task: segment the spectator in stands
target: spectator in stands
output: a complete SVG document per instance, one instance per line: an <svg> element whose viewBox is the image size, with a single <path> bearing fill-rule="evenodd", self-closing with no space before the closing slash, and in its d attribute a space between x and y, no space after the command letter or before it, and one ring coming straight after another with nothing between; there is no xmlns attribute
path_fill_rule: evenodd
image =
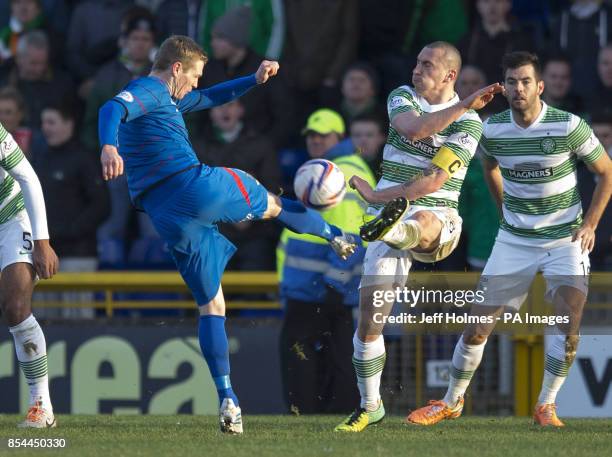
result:
<svg viewBox="0 0 612 457"><path fill-rule="evenodd" d="M542 76L545 84L542 99L549 105L579 115L582 113L583 109L582 99L577 95L571 92L572 81L571 64L568 58L560 55L548 59L545 63Z"/></svg>
<svg viewBox="0 0 612 457"><path fill-rule="evenodd" d="M486 85L486 76L480 68L473 65L463 65L456 83L455 89L459 97L462 99L466 98L480 88ZM478 113L482 117L486 117L495 112L508 108L507 101L499 99L495 99Z"/></svg>
<svg viewBox="0 0 612 457"><path fill-rule="evenodd" d="M253 74L258 68L262 58L249 47L248 42L251 13L250 9L246 7L240 7L230 11L218 19L213 28L211 45L213 58L207 63L203 78L200 81L201 86L205 87L234 78ZM281 71L278 76L257 90L250 91L240 98L245 108L244 122L251 127L269 138L273 142L275 149L285 145L293 131L293 102L290 98L286 83L286 75Z"/></svg>
<svg viewBox="0 0 612 457"><path fill-rule="evenodd" d="M203 47L206 52L212 51L212 43L215 25L219 18L227 14L239 4L243 7L248 7L251 11L250 27L248 29L248 46L259 55L275 60L279 58L283 49L285 29L284 16L284 3L280 0L239 0L228 2L204 2L205 11L203 15L206 19L202 26L201 38Z"/></svg>
<svg viewBox="0 0 612 457"><path fill-rule="evenodd" d="M69 17L71 8L72 1L68 0L41 0L42 7L46 23L53 31L60 34L68 28ZM0 3L0 29L10 24L11 16L11 1L5 1Z"/></svg>
<svg viewBox="0 0 612 457"><path fill-rule="evenodd" d="M596 240L595 247L589 256L592 270L599 271L612 271L612 211L609 204L601 219L596 231ZM594 112L591 117L591 124L593 131L609 155L612 157L612 111L608 110L603 112ZM590 204L596 183L594 176L587 168L583 162L579 162L577 170L578 176L578 186L581 196L583 208L588 208Z"/></svg>
<svg viewBox="0 0 612 457"><path fill-rule="evenodd" d="M308 235L298 235L284 229L277 253L279 273L282 279L280 284L281 296L285 304L285 315L281 337L281 356L283 367L285 397L292 412L297 414L338 413L349 408L358 399L351 363L353 326L352 307L357 305L359 274L365 250L361 245L348 261L337 260L328 246L320 243ZM347 142L341 141L345 132L344 122L339 114L325 108L312 113L304 129L308 151L311 158L329 158L343 171L347 180L354 174L374 185L374 178L366 164L353 148L339 152ZM363 221L366 204L353 189L348 189L346 198L338 205L321 213L324 219L330 223L336 224L346 232L356 234Z"/></svg>
<svg viewBox="0 0 612 457"><path fill-rule="evenodd" d="M0 29L0 62L8 60L15 55L17 45L19 38L29 31L36 30L41 30L46 33L51 43L52 57L59 56L60 39L52 28L48 26L45 16L42 9L41 0L10 0L11 13L9 23L4 27Z"/></svg>
<svg viewBox="0 0 612 457"><path fill-rule="evenodd" d="M468 30L468 13L465 7L471 3L464 0L432 0L427 2L421 1L415 1L411 2L413 6L407 40L404 44L405 51L413 54L429 43L436 41L446 41L452 43L457 43L465 34Z"/></svg>
<svg viewBox="0 0 612 457"><path fill-rule="evenodd" d="M571 7L564 9L554 22L552 28L552 39L551 48L561 50L567 54L572 63L573 87L574 92L581 96L586 97L597 82L597 71L598 51L611 42L612 34L612 8L600 0L573 0Z"/></svg>
<svg viewBox="0 0 612 457"><path fill-rule="evenodd" d="M387 139L386 134L387 130L386 121L382 118L372 114L363 114L365 115L356 116L352 121L350 125L350 139L359 152L359 154L368 165L377 180L382 176L382 171L383 149Z"/></svg>
<svg viewBox="0 0 612 457"><path fill-rule="evenodd" d="M598 80L592 89L586 107L592 113L598 113L607 112L612 113L612 44L603 47L599 52L597 68Z"/></svg>
<svg viewBox="0 0 612 457"><path fill-rule="evenodd" d="M536 41L536 47L539 49L543 48L550 37L550 20L554 7L561 8L566 0L553 2L549 0L512 0L512 13L521 25L522 28L529 31Z"/></svg>
<svg viewBox="0 0 612 457"><path fill-rule="evenodd" d="M298 122L303 123L309 113L321 106L334 106L339 98L339 86L342 74L346 68L355 58L359 26L358 13L358 2L353 0L339 0L332 2L325 0L311 0L307 1L285 1L286 21L286 31L285 44L281 66L286 74L294 89L294 101L300 110L298 114Z"/></svg>
<svg viewBox="0 0 612 457"><path fill-rule="evenodd" d="M155 24L154 17L147 9L140 7L133 7L125 13L121 25L121 34L118 40L120 52L116 58L102 66L95 76L94 84L88 97L82 135L82 141L88 149L98 151L98 111L101 105L120 91L130 80L149 74L152 65L151 56L155 42ZM125 174L118 178L105 183L110 194L111 204L110 215L99 228L98 237L105 251L101 262L109 264L121 264L127 247L130 243L130 226L133 221L137 225L135 236L140 244L150 244L159 238L146 213L136 212L130 201Z"/></svg>
<svg viewBox="0 0 612 457"><path fill-rule="evenodd" d="M77 4L71 17L67 38L65 58L67 67L79 84L78 94L85 101L93 84L95 73L103 64L113 58L117 52L117 41L120 35L121 20L124 14L133 4L133 0L84 0Z"/></svg>
<svg viewBox="0 0 612 457"><path fill-rule="evenodd" d="M31 160L30 152L30 148L32 137L32 130L28 127L23 125L25 114L25 103L22 97L17 90L9 86L0 89L0 122L4 127L13 137L28 159Z"/></svg>
<svg viewBox="0 0 612 457"><path fill-rule="evenodd" d="M513 50L533 50L534 43L530 35L522 32L510 22L509 16L512 5L511 0L477 0L476 4L479 20L477 24L459 41L458 45L464 64L476 65L485 73L487 83L492 83L501 80L501 59L504 54Z"/></svg>
<svg viewBox="0 0 612 457"><path fill-rule="evenodd" d="M459 74L455 88L458 95L462 100L480 88L486 86L486 76L481 69L473 65L463 65Z"/></svg>
<svg viewBox="0 0 612 457"><path fill-rule="evenodd" d="M45 33L39 30L34 30L25 34L19 39L15 57L11 59L10 64L3 67L3 71L0 75L0 86L9 85L17 89L24 98L27 109L26 118L28 126L36 129L40 128L40 115L44 106L55 103L74 93L74 86L69 75L51 65L49 53L49 42Z"/></svg>
<svg viewBox="0 0 612 457"><path fill-rule="evenodd" d="M157 37L159 43L171 35L183 35L188 36L197 42L201 42L200 34L202 33L200 22L202 18L201 9L206 0L164 0L156 11L156 26L158 33Z"/></svg>
<svg viewBox="0 0 612 457"><path fill-rule="evenodd" d="M379 72L381 79L380 93L385 96L393 89L410 80L410 66L408 62L404 47L411 22L412 14L412 2L404 0L359 0L359 32L358 59L372 63Z"/></svg>
<svg viewBox="0 0 612 457"><path fill-rule="evenodd" d="M121 91L124 86L133 79L146 75L150 72L152 63L151 57L155 41L154 17L148 10L141 7L134 7L126 12L121 24L121 35L118 41L120 52L116 58L102 66L95 76L94 83L87 100L86 110L83 128L82 140L87 147L93 150L98 150L98 111L102 104Z"/></svg>
<svg viewBox="0 0 612 457"><path fill-rule="evenodd" d="M379 78L375 69L368 62L357 62L350 65L345 72L342 81L341 88L342 98L340 106L340 112L343 116L344 120L348 125L357 116L367 114L371 114L382 115L386 114L377 97L379 88Z"/></svg>
<svg viewBox="0 0 612 457"><path fill-rule="evenodd" d="M245 109L241 99L211 109L212 128L205 136L194 141L194 146L200 160L210 166L221 166L241 169L249 173L261 182L263 186L272 191L278 190L280 186L280 171L274 146L270 140L244 122ZM245 221L235 224L221 224L221 232L239 248L228 264L228 269L241 270L274 270L275 265L274 250L278 240L279 232L277 225L273 222L257 222Z"/></svg>
<svg viewBox="0 0 612 457"><path fill-rule="evenodd" d="M42 131L47 143L45 150L35 155L37 159L33 164L41 183L45 199L50 234L54 240L54 247L60 259L60 269L64 271L96 271L97 265L96 229L109 214L109 202L107 192L100 174L97 158L83 147L75 133L76 120L74 107L67 99L59 103L45 107L42 112Z"/></svg>

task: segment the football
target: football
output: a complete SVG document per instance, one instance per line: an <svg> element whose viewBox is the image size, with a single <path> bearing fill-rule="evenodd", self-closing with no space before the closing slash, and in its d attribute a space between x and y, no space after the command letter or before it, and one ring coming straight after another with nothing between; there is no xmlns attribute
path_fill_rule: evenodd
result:
<svg viewBox="0 0 612 457"><path fill-rule="evenodd" d="M344 175L337 165L330 161L323 159L314 159L306 162L298 169L294 181L294 191L297 197L305 206L319 210L325 210L333 207L341 202L346 192L346 184Z"/></svg>

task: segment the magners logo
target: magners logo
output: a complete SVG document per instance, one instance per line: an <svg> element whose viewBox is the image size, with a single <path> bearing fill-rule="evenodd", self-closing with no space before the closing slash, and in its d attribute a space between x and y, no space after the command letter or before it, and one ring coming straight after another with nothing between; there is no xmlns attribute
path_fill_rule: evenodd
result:
<svg viewBox="0 0 612 457"><path fill-rule="evenodd" d="M429 144L422 140L417 140L413 141L409 140L403 136L401 136L402 142L424 153L429 156L433 157L435 155L439 148L433 146L433 145Z"/></svg>
<svg viewBox="0 0 612 457"><path fill-rule="evenodd" d="M508 175L510 178L523 179L541 178L545 177L549 177L553 176L553 172L552 168L544 168L546 169L532 170L522 170L508 169Z"/></svg>

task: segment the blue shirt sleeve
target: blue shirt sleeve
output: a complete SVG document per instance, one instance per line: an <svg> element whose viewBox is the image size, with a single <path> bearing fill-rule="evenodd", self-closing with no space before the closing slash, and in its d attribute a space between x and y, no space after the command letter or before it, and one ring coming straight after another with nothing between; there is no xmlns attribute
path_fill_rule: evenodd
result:
<svg viewBox="0 0 612 457"><path fill-rule="evenodd" d="M216 106L221 105L240 97L257 84L255 74L249 76L238 78L215 85L205 89L197 90L193 91L188 94L177 104L178 108L182 113L186 113L210 108Z"/></svg>
<svg viewBox="0 0 612 457"><path fill-rule="evenodd" d="M117 102L125 108L127 114L123 121L127 122L146 114L161 105L162 89L167 91L167 88L164 88L159 81L153 81L149 84L146 84L150 81L141 81L130 83L125 89L115 96L112 100Z"/></svg>
<svg viewBox="0 0 612 457"><path fill-rule="evenodd" d="M123 107L111 99L104 104L99 110L98 127L99 141L101 147L108 144L117 147L118 145L118 129L123 117L126 113Z"/></svg>

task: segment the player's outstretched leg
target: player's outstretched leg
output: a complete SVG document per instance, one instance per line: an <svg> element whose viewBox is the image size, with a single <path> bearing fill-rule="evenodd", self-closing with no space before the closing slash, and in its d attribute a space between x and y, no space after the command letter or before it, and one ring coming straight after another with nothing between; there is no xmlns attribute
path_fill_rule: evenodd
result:
<svg viewBox="0 0 612 457"><path fill-rule="evenodd" d="M402 219L409 207L409 202L404 197L399 197L386 204L377 217L363 225L360 229L360 235L362 239L369 242L379 240L383 241L397 249L409 249L418 245L420 240L420 227L417 222L410 220L403 223Z"/></svg>
<svg viewBox="0 0 612 457"><path fill-rule="evenodd" d="M343 259L346 259L352 255L356 249L356 245L355 241L351 235L343 233L342 230L335 226L327 223L317 211L307 208L298 201L281 198L269 193L268 204L268 209L263 218L276 218L291 230L297 233L302 234L306 233L320 237L328 241L335 253Z"/></svg>
<svg viewBox="0 0 612 457"><path fill-rule="evenodd" d="M461 415L464 403L464 396L471 379L481 360L486 342L486 338L482 338L474 337L468 338L468 342L478 344L469 344L465 342L466 337L462 336L457 343L453 355L449 384L447 392L445 396L442 400L431 400L427 406L414 410L407 416L406 421L409 423L421 425L433 425L445 419L453 419L457 418Z"/></svg>
<svg viewBox="0 0 612 457"><path fill-rule="evenodd" d="M2 310L14 340L16 355L29 387L30 395L29 408L25 419L18 427L37 428L55 427L57 423L54 415L49 392L46 341L42 330L36 319L31 313L31 299L34 283L34 272L30 264L21 262L7 266L0 277L0 296L2 300Z"/></svg>

